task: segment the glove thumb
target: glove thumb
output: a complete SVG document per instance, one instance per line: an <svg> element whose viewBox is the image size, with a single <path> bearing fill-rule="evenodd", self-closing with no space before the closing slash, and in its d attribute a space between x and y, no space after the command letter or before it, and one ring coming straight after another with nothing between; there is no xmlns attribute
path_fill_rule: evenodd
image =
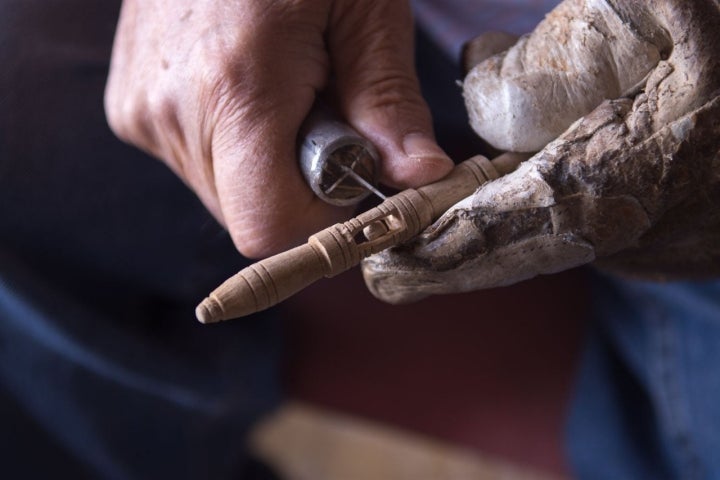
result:
<svg viewBox="0 0 720 480"><path fill-rule="evenodd" d="M498 149L521 152L536 152L562 133L576 120L589 113L606 99L614 99L631 93L643 84L647 76L657 65L665 48L663 35L648 31L650 22L637 23L646 16L641 12L636 13L634 24L604 1L565 0L529 35L521 38L512 48L475 66L465 78L463 88L471 125L478 134ZM638 11L646 8L638 5Z"/></svg>

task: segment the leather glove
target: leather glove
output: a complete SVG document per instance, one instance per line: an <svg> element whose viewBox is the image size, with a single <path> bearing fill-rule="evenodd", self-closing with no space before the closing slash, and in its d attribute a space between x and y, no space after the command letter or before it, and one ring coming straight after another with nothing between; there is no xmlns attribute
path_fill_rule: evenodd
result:
<svg viewBox="0 0 720 480"><path fill-rule="evenodd" d="M459 292L511 284L541 274L549 274L591 262L612 272L652 279L704 277L720 274L720 4L717 0L565 0L531 34L519 39L511 48L476 65L464 79L463 88L471 125L480 136L502 151L539 152L512 173L487 184L449 210L438 221L410 243L368 258L362 266L368 288L379 298L394 303L415 300L430 294Z"/></svg>

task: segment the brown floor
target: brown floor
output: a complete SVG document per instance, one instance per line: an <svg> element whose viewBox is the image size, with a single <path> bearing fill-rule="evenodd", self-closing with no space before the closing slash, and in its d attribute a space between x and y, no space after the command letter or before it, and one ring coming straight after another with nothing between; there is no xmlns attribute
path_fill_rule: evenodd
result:
<svg viewBox="0 0 720 480"><path fill-rule="evenodd" d="M313 405L466 448L470 451L560 475L568 474L562 446L563 424L588 306L583 271L573 271L524 282L515 286L468 294L438 297L398 308L377 302L365 289L357 270L323 281L284 305L291 320L286 324L289 353L286 363L286 384L292 397Z"/></svg>
<svg viewBox="0 0 720 480"><path fill-rule="evenodd" d="M504 461L444 442L362 420L295 403L286 406L256 429L251 441L256 452L287 480L514 480L560 480L558 477L527 468L521 468Z"/></svg>

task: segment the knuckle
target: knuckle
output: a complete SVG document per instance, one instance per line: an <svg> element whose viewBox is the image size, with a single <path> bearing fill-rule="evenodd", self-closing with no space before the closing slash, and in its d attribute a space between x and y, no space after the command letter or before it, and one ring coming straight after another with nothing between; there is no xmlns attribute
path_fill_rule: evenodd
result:
<svg viewBox="0 0 720 480"><path fill-rule="evenodd" d="M105 100L105 109L106 119L111 130L116 136L122 140L133 144L142 138L143 134L148 128L143 117L140 113L144 110L142 103L138 97L134 95L117 95L110 93Z"/></svg>
<svg viewBox="0 0 720 480"><path fill-rule="evenodd" d="M256 198L251 197L255 194L251 191L243 190L239 196L231 199L221 196L221 202L229 233L238 251L248 258L255 258L264 257L281 251L295 244L304 242L315 229L311 220L304 215L299 215L296 206L298 200L285 198L281 192L276 192L277 197L273 200L263 199L259 200L264 204L277 207L272 210L261 206ZM233 210L232 205L243 205L237 210ZM272 198L273 192L266 192Z"/></svg>
<svg viewBox="0 0 720 480"><path fill-rule="evenodd" d="M112 132L120 139L156 155L162 156L160 151L161 137L173 139L183 137L182 128L179 117L179 107L180 103L178 96L174 94L175 88L166 81L157 78L157 81L143 86L131 85L119 91L113 86L108 87L105 98L105 113L107 122Z"/></svg>
<svg viewBox="0 0 720 480"><path fill-rule="evenodd" d="M104 98L104 109L106 120L110 128L117 136L122 137L125 131L124 116L122 113L123 107L122 97L115 86L115 82L111 78L106 88Z"/></svg>
<svg viewBox="0 0 720 480"><path fill-rule="evenodd" d="M416 81L412 76L398 72L391 72L374 79L369 83L362 93L368 104L367 107L372 108L382 108L395 107L401 105L412 105L423 104L418 91Z"/></svg>
<svg viewBox="0 0 720 480"><path fill-rule="evenodd" d="M262 258L277 252L281 247L285 240L281 232L277 232L273 228L258 222L252 222L249 224L239 224L229 225L229 231L233 242L238 251L247 258Z"/></svg>

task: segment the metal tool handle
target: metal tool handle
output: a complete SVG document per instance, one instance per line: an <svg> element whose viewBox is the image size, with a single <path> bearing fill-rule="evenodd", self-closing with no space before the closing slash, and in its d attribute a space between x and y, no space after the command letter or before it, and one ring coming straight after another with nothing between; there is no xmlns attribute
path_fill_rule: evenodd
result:
<svg viewBox="0 0 720 480"><path fill-rule="evenodd" d="M340 119L329 107L317 101L301 128L299 138L298 156L301 170L308 184L317 196L328 203L339 206L355 205L371 193L368 188L354 179L358 177L373 187L377 182L379 163L379 155L373 144Z"/></svg>

